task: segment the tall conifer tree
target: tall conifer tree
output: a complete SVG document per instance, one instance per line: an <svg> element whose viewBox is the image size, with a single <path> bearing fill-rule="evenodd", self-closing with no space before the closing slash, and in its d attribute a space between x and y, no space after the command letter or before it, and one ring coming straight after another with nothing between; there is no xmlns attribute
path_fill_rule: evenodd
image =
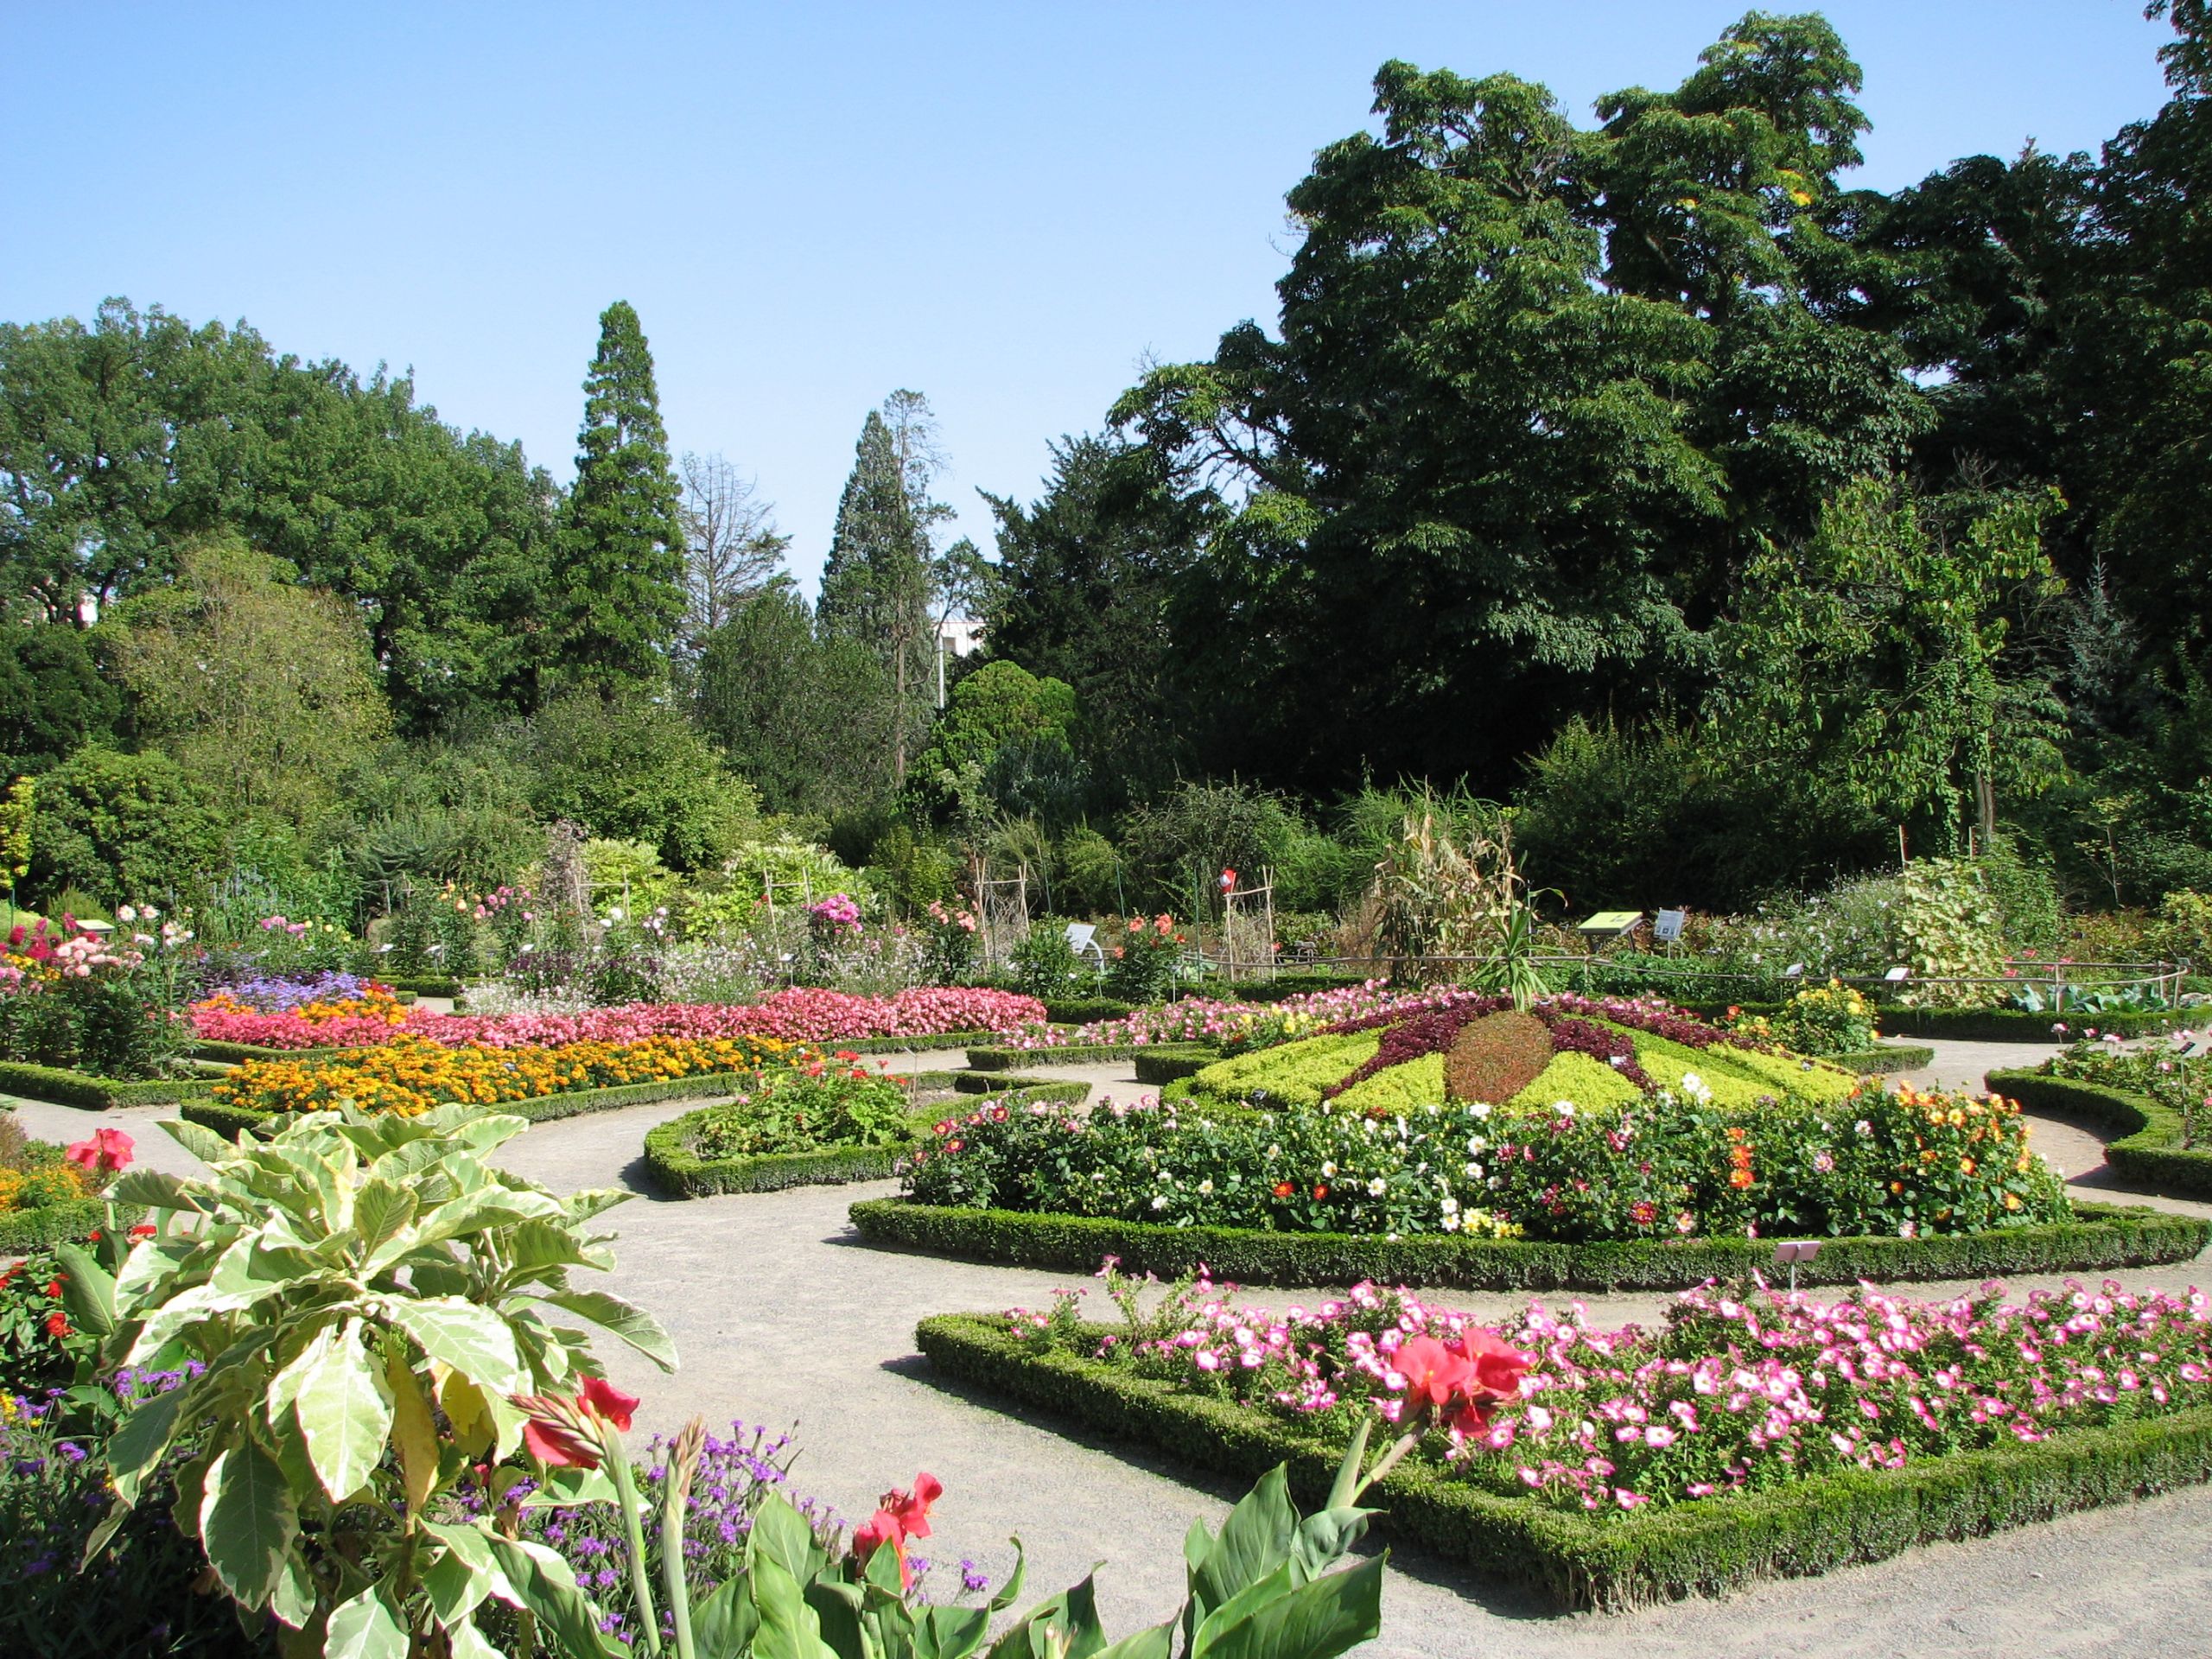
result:
<svg viewBox="0 0 2212 1659"><path fill-rule="evenodd" d="M570 680L604 690L665 673L666 653L683 614L684 532L647 342L634 308L619 300L601 314L600 343L585 385L586 410L580 431L576 480L570 496L560 579L563 600L554 659Z"/></svg>
<svg viewBox="0 0 2212 1659"><path fill-rule="evenodd" d="M885 699L891 705L889 767L893 787L904 782L907 762L928 720L928 688L933 682L935 570L925 514L890 427L877 412L868 413L857 444L855 466L844 489L823 573L817 616L825 636L852 639L867 645L881 664Z"/></svg>

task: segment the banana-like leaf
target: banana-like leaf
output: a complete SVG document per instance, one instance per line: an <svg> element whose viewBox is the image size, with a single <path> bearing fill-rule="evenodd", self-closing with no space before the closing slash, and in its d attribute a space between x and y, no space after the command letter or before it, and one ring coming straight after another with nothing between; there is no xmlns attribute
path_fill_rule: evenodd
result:
<svg viewBox="0 0 2212 1659"><path fill-rule="evenodd" d="M1242 1620L1216 1630L1193 1647L1190 1659L1332 1659L1379 1632L1382 1577L1386 1557L1377 1556L1344 1571L1304 1585L1267 1601Z"/></svg>

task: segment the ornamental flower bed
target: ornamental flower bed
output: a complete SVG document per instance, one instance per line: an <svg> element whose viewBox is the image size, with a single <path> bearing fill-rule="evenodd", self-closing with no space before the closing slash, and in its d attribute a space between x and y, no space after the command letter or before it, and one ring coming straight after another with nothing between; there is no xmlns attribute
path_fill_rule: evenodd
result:
<svg viewBox="0 0 2212 1659"><path fill-rule="evenodd" d="M1153 1103L1080 1114L1042 1105L947 1120L906 1165L904 1196L921 1205L1291 1232L1516 1237L1572 1242L1705 1236L1916 1236L2060 1222L2070 1214L2060 1179L2031 1153L2018 1108L2002 1100L1910 1092L1861 1096L1833 1112L1802 1107L1734 1110L1695 1088L1694 1074L1682 1090L1586 1110L1567 1102L1510 1111L1479 1103L1435 1105L1382 1118L1325 1106L1316 1111L1219 1116Z"/></svg>
<svg viewBox="0 0 2212 1659"><path fill-rule="evenodd" d="M1661 1328L1597 1329L1579 1302L1560 1316L1535 1303L1494 1332L1402 1291L1361 1284L1342 1299L1280 1311L1231 1305L1202 1280L1147 1314L1109 1269L1108 1287L1125 1314L1116 1330L1081 1323L1077 1293L1061 1293L1051 1312L1013 1311L1012 1332L1031 1353L1065 1352L1196 1395L1234 1402L1340 1443L1372 1418L1417 1434L1412 1457L1449 1478L1491 1494L1601 1518L1789 1485L1836 1472L1892 1471L1958 1452L2039 1442L2068 1431L2160 1417L2212 1403L2212 1300L2202 1293L2129 1292L2113 1281L2005 1300L1995 1284L1952 1301L1912 1301L1867 1287L1838 1301L1762 1288L1739 1300L1710 1287L1681 1294Z"/></svg>
<svg viewBox="0 0 2212 1659"><path fill-rule="evenodd" d="M1358 986L1303 994L1274 1004L1191 998L1065 1030L1046 1027L1042 1015L1006 1039L1008 1046L1027 1049L1102 1046L1147 1046L1166 1044L1203 1043L1232 1052L1281 1042L1352 1018L1379 1014L1395 1014L1429 1007L1454 992L1391 990L1384 980L1372 980Z"/></svg>
<svg viewBox="0 0 2212 1659"><path fill-rule="evenodd" d="M437 1016L401 1005L390 988L347 975L318 976L319 986L289 980L254 981L192 1004L187 1011L199 1039L281 1049L369 1046L390 1041L395 1034Z"/></svg>
<svg viewBox="0 0 2212 1659"><path fill-rule="evenodd" d="M257 1112L308 1112L349 1102L365 1111L413 1116L446 1103L485 1106L623 1085L662 1083L699 1075L751 1073L781 1066L823 1068L829 1064L820 1055L772 1039L746 1037L698 1039L654 1037L631 1043L580 1041L539 1047L448 1046L409 1035L355 1055L315 1060L252 1061L240 1065L211 1091L218 1105Z"/></svg>
<svg viewBox="0 0 2212 1659"><path fill-rule="evenodd" d="M2038 1068L2044 1074L2148 1096L2176 1115L2180 1125L2179 1146L2186 1151L2203 1146L2207 1124L2212 1124L2212 1055L2188 1052L2196 1046L2194 1033L2177 1032L2170 1044L2131 1050L2122 1047L2118 1034L2102 1036L2092 1027L2076 1041Z"/></svg>
<svg viewBox="0 0 2212 1659"><path fill-rule="evenodd" d="M570 1014L450 1015L385 1004L370 994L351 1002L263 1014L219 997L194 1006L193 1021L201 1039L284 1048L364 1046L389 1041L397 1033L439 1045L514 1048L587 1042L626 1044L661 1037L702 1040L755 1037L817 1044L880 1037L910 1037L1013 1030L1046 1018L1042 1002L1017 994L971 988L922 988L878 999L816 988L785 989L758 1002L728 1004L634 1003Z"/></svg>

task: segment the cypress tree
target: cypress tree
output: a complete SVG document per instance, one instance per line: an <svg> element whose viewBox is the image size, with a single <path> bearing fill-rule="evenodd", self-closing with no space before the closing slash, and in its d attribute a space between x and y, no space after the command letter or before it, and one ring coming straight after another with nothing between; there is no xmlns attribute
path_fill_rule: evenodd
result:
<svg viewBox="0 0 2212 1659"><path fill-rule="evenodd" d="M647 341L634 308L619 300L601 315L599 346L585 384L586 406L563 543L560 620L553 657L564 677L605 690L628 680L660 677L683 612L684 533Z"/></svg>
<svg viewBox="0 0 2212 1659"><path fill-rule="evenodd" d="M843 491L823 577L817 616L825 637L849 639L866 645L880 663L884 696L891 707L889 767L893 787L903 783L908 760L929 715L927 688L934 671L933 564L926 526L917 507L890 428L877 412L869 412L857 445L855 466Z"/></svg>

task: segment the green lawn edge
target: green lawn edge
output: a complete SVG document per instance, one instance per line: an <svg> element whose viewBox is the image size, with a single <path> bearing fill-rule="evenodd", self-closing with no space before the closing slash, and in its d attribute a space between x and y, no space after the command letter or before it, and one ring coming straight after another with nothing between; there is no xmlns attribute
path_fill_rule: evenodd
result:
<svg viewBox="0 0 2212 1659"><path fill-rule="evenodd" d="M2086 1122L2116 1135L2105 1147L2107 1164L2139 1189L2170 1196L2212 1199L2212 1149L2183 1147L2180 1116L2147 1096L2026 1070L1995 1070L1985 1075L1985 1087L2032 1109Z"/></svg>
<svg viewBox="0 0 2212 1659"><path fill-rule="evenodd" d="M1898 1471L1821 1476L1787 1487L1698 1501L1600 1522L1520 1499L1478 1491L1418 1465L1401 1464L1365 1500L1378 1509L1377 1529L1396 1541L1533 1592L1560 1610L1617 1610L1688 1594L1716 1594L1764 1578L1810 1575L1888 1557L1923 1543L1980 1535L2212 1479L2212 1408L2107 1427L2070 1431L2038 1444L2010 1446L1916 1461ZM944 1376L1224 1474L1249 1478L1284 1463L1296 1496L1311 1507L1325 1497L1342 1451L1248 1407L1191 1395L1071 1355L1024 1352L1002 1316L949 1314L923 1319L916 1344Z"/></svg>
<svg viewBox="0 0 2212 1659"><path fill-rule="evenodd" d="M854 1227L871 1243L1008 1266L1090 1274L1107 1255L1118 1257L1125 1270L1172 1278L1205 1267L1219 1281L1300 1287L1342 1286L1360 1282L1497 1290L1671 1290L1772 1271L1773 1240L1717 1237L1576 1244L1441 1236L1393 1241L1382 1236L1164 1225L1108 1218L931 1206L892 1198L855 1203L849 1212ZM1818 1285L1984 1278L2142 1267L2190 1260L2212 1243L2212 1220L2134 1206L2076 1204L2077 1221L1947 1236L1823 1238L1820 1255L1798 1268L1799 1283Z"/></svg>

